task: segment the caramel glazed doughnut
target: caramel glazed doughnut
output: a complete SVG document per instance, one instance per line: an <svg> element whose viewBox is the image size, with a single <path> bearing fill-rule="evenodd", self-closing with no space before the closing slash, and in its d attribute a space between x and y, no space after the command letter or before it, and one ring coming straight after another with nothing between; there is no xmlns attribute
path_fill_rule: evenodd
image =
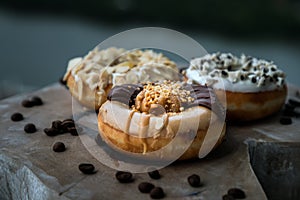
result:
<svg viewBox="0 0 300 200"><path fill-rule="evenodd" d="M226 126L224 121L220 120L217 114L223 107L217 102L212 89L205 86L176 82L165 81L158 83L149 83L144 85L136 84L126 84L113 87L108 96L108 100L101 106L98 116L98 123L99 133L106 143L113 147L122 151L134 153L144 156L148 153L155 153L156 158L163 159L172 159L174 158L182 160L201 157L199 150L202 148L202 152L208 152L220 144L225 134ZM207 138L208 128L212 128L213 137L209 136ZM219 126L219 133L215 133L216 129L217 125ZM211 110L213 104L216 112Z"/></svg>
<svg viewBox="0 0 300 200"><path fill-rule="evenodd" d="M218 96L225 87L227 106L227 119L233 121L245 121L256 120L273 114L280 110L285 101L287 93L287 87L285 81L285 74L280 70L272 62L243 55L239 58L229 53L213 53L200 58L192 59L189 67L186 71L186 75L189 83L193 82L203 84L207 84L213 87Z"/></svg>
<svg viewBox="0 0 300 200"><path fill-rule="evenodd" d="M178 70L174 62L171 61L160 53L156 53L151 50L146 50L144 51L140 50L126 51L125 49L112 47L101 51L97 48L96 48L90 52L83 58L75 58L70 60L63 80L66 81L68 87L71 93L80 103L89 108L98 110L103 102L106 100L107 94L111 88L115 85L127 83L133 83L163 80L179 80L179 75Z"/></svg>

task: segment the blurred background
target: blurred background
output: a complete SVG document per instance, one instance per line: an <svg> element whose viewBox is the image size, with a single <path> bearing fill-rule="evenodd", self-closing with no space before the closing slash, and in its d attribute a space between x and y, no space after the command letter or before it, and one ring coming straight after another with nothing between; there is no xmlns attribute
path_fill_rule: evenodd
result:
<svg viewBox="0 0 300 200"><path fill-rule="evenodd" d="M238 55L243 53L273 61L286 72L288 82L300 86L300 31L300 0L228 0L224 1L212 0L191 0L187 1L163 0L87 0L83 1L59 0L0 0L0 99L17 93L31 91L58 81L65 71L68 60L73 57L84 55L102 41L111 36L125 30L145 26L159 26L174 29L188 35L196 40L209 52L219 51L224 52L231 52Z"/></svg>

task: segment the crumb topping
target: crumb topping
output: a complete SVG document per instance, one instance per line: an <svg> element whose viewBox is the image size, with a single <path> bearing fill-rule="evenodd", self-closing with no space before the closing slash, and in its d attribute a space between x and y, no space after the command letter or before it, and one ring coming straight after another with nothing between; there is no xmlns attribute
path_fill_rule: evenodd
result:
<svg viewBox="0 0 300 200"><path fill-rule="evenodd" d="M164 81L163 84L155 83L149 83L145 85L143 91L137 95L135 102L134 109L142 112L151 113L152 109L156 111L158 107L162 106L167 112L180 112L184 110L184 107L181 106L181 102L191 103L195 100L190 95L190 91L185 90L182 88L182 84L178 82Z"/></svg>

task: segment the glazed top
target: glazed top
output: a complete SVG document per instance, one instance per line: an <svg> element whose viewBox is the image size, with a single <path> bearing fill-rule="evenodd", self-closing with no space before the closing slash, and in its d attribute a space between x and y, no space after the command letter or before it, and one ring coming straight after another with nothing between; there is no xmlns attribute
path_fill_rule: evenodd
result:
<svg viewBox="0 0 300 200"><path fill-rule="evenodd" d="M128 107L136 111L158 115L166 112L170 113L171 112L175 113L184 111L186 109L197 106L203 106L209 109L212 109L212 104L216 104L217 100L214 93L211 88L197 84L190 84L179 82L164 81L162 82L150 83L142 85L140 84L125 84L117 86L111 89L108 95L108 100L113 101L117 101L122 103L128 105Z"/></svg>
<svg viewBox="0 0 300 200"><path fill-rule="evenodd" d="M254 58L249 56L241 55L241 57L237 57L229 53L212 53L200 58L196 58L191 60L189 68L186 71L186 75L188 79L188 82L196 82L196 83L212 85L213 88L220 89L225 89L229 91L236 92L250 92L268 91L273 90L277 88L282 88L285 84L285 74L280 70L277 67L272 61L267 61L262 59Z"/></svg>
<svg viewBox="0 0 300 200"><path fill-rule="evenodd" d="M69 61L67 71L64 77L66 81L69 75L73 76L78 85L79 98L82 98L82 93L83 85L86 84L91 90L95 90L101 98L105 92L105 88L110 84L115 85L127 83L134 83L150 81L165 80L178 80L179 78L178 70L174 62L173 62L160 53L156 53L151 50L138 50L126 51L125 49L112 47L104 50L100 50L96 48L91 51L83 58L75 58Z"/></svg>

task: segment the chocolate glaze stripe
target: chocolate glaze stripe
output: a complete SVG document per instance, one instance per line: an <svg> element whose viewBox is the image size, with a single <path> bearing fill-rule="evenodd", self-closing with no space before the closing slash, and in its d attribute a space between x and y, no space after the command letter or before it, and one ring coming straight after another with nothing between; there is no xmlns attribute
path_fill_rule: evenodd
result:
<svg viewBox="0 0 300 200"><path fill-rule="evenodd" d="M198 106L203 106L209 109L213 108L212 107L212 104L216 104L217 99L212 89L206 86L199 85L195 84L183 84L182 89L186 90L191 92L191 97L195 99L193 102L181 102L181 104L184 108L188 108ZM139 84L125 84L117 86L116 86L112 88L108 95L107 99L111 101L117 101L125 104L129 106L129 109L133 104L134 106L136 96L143 90L143 85ZM218 111L220 109L218 105L217 107Z"/></svg>
<svg viewBox="0 0 300 200"><path fill-rule="evenodd" d="M137 84L122 84L124 85L119 85L112 88L109 93L107 99L111 101L117 101L125 104L129 106L129 108L133 105L135 104L135 99L139 92L143 90L143 85Z"/></svg>

